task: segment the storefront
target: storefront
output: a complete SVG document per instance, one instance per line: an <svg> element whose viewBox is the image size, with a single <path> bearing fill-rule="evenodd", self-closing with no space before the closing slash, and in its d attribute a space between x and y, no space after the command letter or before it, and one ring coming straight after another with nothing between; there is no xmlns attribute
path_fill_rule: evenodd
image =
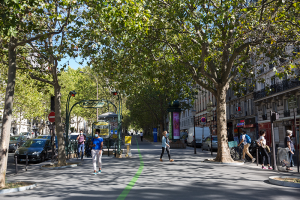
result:
<svg viewBox="0 0 300 200"><path fill-rule="evenodd" d="M247 118L249 119L244 119L238 120L236 126L235 124L234 132L234 136L233 134L234 140L240 142L240 137L242 134L242 130L245 130L247 135L249 135L251 139L252 140L256 140L257 136L256 129L255 118Z"/></svg>

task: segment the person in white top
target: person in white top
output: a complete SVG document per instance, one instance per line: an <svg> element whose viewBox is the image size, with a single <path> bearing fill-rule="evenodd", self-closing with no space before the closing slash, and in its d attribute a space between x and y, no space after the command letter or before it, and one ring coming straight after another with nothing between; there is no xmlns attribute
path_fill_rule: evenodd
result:
<svg viewBox="0 0 300 200"><path fill-rule="evenodd" d="M257 141L258 147L259 145L259 150L261 157L262 169L267 169L265 166L264 168L265 158L267 158L267 161L268 169L272 169L272 167L270 167L270 158L266 150L266 141L265 136L266 132L263 130L260 131L260 136L258 140Z"/></svg>
<svg viewBox="0 0 300 200"><path fill-rule="evenodd" d="M248 143L246 137L248 137L245 130L242 130L242 134L240 143L237 145L240 146L243 142L244 146L243 151L242 161L245 162L245 154L246 154L251 158L252 162L254 162L256 158L253 158L253 157L249 152L250 143Z"/></svg>
<svg viewBox="0 0 300 200"><path fill-rule="evenodd" d="M143 132L140 132L141 142L143 141Z"/></svg>

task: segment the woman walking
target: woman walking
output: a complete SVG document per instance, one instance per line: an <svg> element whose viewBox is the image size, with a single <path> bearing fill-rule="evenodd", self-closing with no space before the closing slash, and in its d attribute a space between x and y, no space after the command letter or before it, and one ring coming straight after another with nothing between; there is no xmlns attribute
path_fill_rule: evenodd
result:
<svg viewBox="0 0 300 200"><path fill-rule="evenodd" d="M266 147L266 141L265 136L266 132L263 130L260 131L260 136L258 140L257 139L258 146L259 144L259 149L261 156L262 169L267 169L265 166L264 168L265 158L267 158L267 161L268 169L272 169L272 167L270 167L270 158L267 152Z"/></svg>
<svg viewBox="0 0 300 200"><path fill-rule="evenodd" d="M290 160L289 165L291 166L287 166L287 170L291 170L292 172L292 169L290 168L292 165L292 158L294 154L294 149L295 151L293 141L291 140L292 134L293 132L291 130L287 130L286 132L286 136L284 141L285 147L289 149L289 158Z"/></svg>
<svg viewBox="0 0 300 200"><path fill-rule="evenodd" d="M162 159L165 149L166 149L169 159L170 162L172 162L175 160L171 159L170 153L170 149L169 151L170 147L169 142L167 136L167 131L165 131L161 134L163 135L162 140L162 152L160 158L161 163L163 161Z"/></svg>
<svg viewBox="0 0 300 200"><path fill-rule="evenodd" d="M97 162L98 164L99 169L98 174L100 174L101 173L102 157L103 142L103 138L99 137L100 130L99 132L98 128L95 133L95 137L93 138L91 143L90 145L92 148L92 157L93 161L94 175L97 175Z"/></svg>

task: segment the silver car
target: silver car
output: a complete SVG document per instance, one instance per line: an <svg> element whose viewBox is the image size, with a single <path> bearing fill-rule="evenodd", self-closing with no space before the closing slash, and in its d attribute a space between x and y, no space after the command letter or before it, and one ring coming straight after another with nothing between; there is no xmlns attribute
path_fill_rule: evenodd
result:
<svg viewBox="0 0 300 200"><path fill-rule="evenodd" d="M218 149L218 145L217 136L212 136L212 143L211 140L211 136L210 136L206 138L203 143L202 147L203 151L204 149L210 151L212 150L210 149L216 150Z"/></svg>

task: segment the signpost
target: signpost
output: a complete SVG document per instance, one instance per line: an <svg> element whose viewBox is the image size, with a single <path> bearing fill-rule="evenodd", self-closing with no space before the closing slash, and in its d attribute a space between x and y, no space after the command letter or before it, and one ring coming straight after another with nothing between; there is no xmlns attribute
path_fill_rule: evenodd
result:
<svg viewBox="0 0 300 200"><path fill-rule="evenodd" d="M50 114L48 116L48 120L51 122L55 122L55 112L50 112Z"/></svg>
<svg viewBox="0 0 300 200"><path fill-rule="evenodd" d="M293 109L294 115L294 130L293 132L295 133L296 141L295 139L296 155L297 164L298 174L299 172L299 152L300 154L298 147L298 141L297 141L299 136L298 135L296 129L297 131L296 126L296 120L297 104L297 100L295 96L294 95L292 96L288 99L288 105L289 109Z"/></svg>

